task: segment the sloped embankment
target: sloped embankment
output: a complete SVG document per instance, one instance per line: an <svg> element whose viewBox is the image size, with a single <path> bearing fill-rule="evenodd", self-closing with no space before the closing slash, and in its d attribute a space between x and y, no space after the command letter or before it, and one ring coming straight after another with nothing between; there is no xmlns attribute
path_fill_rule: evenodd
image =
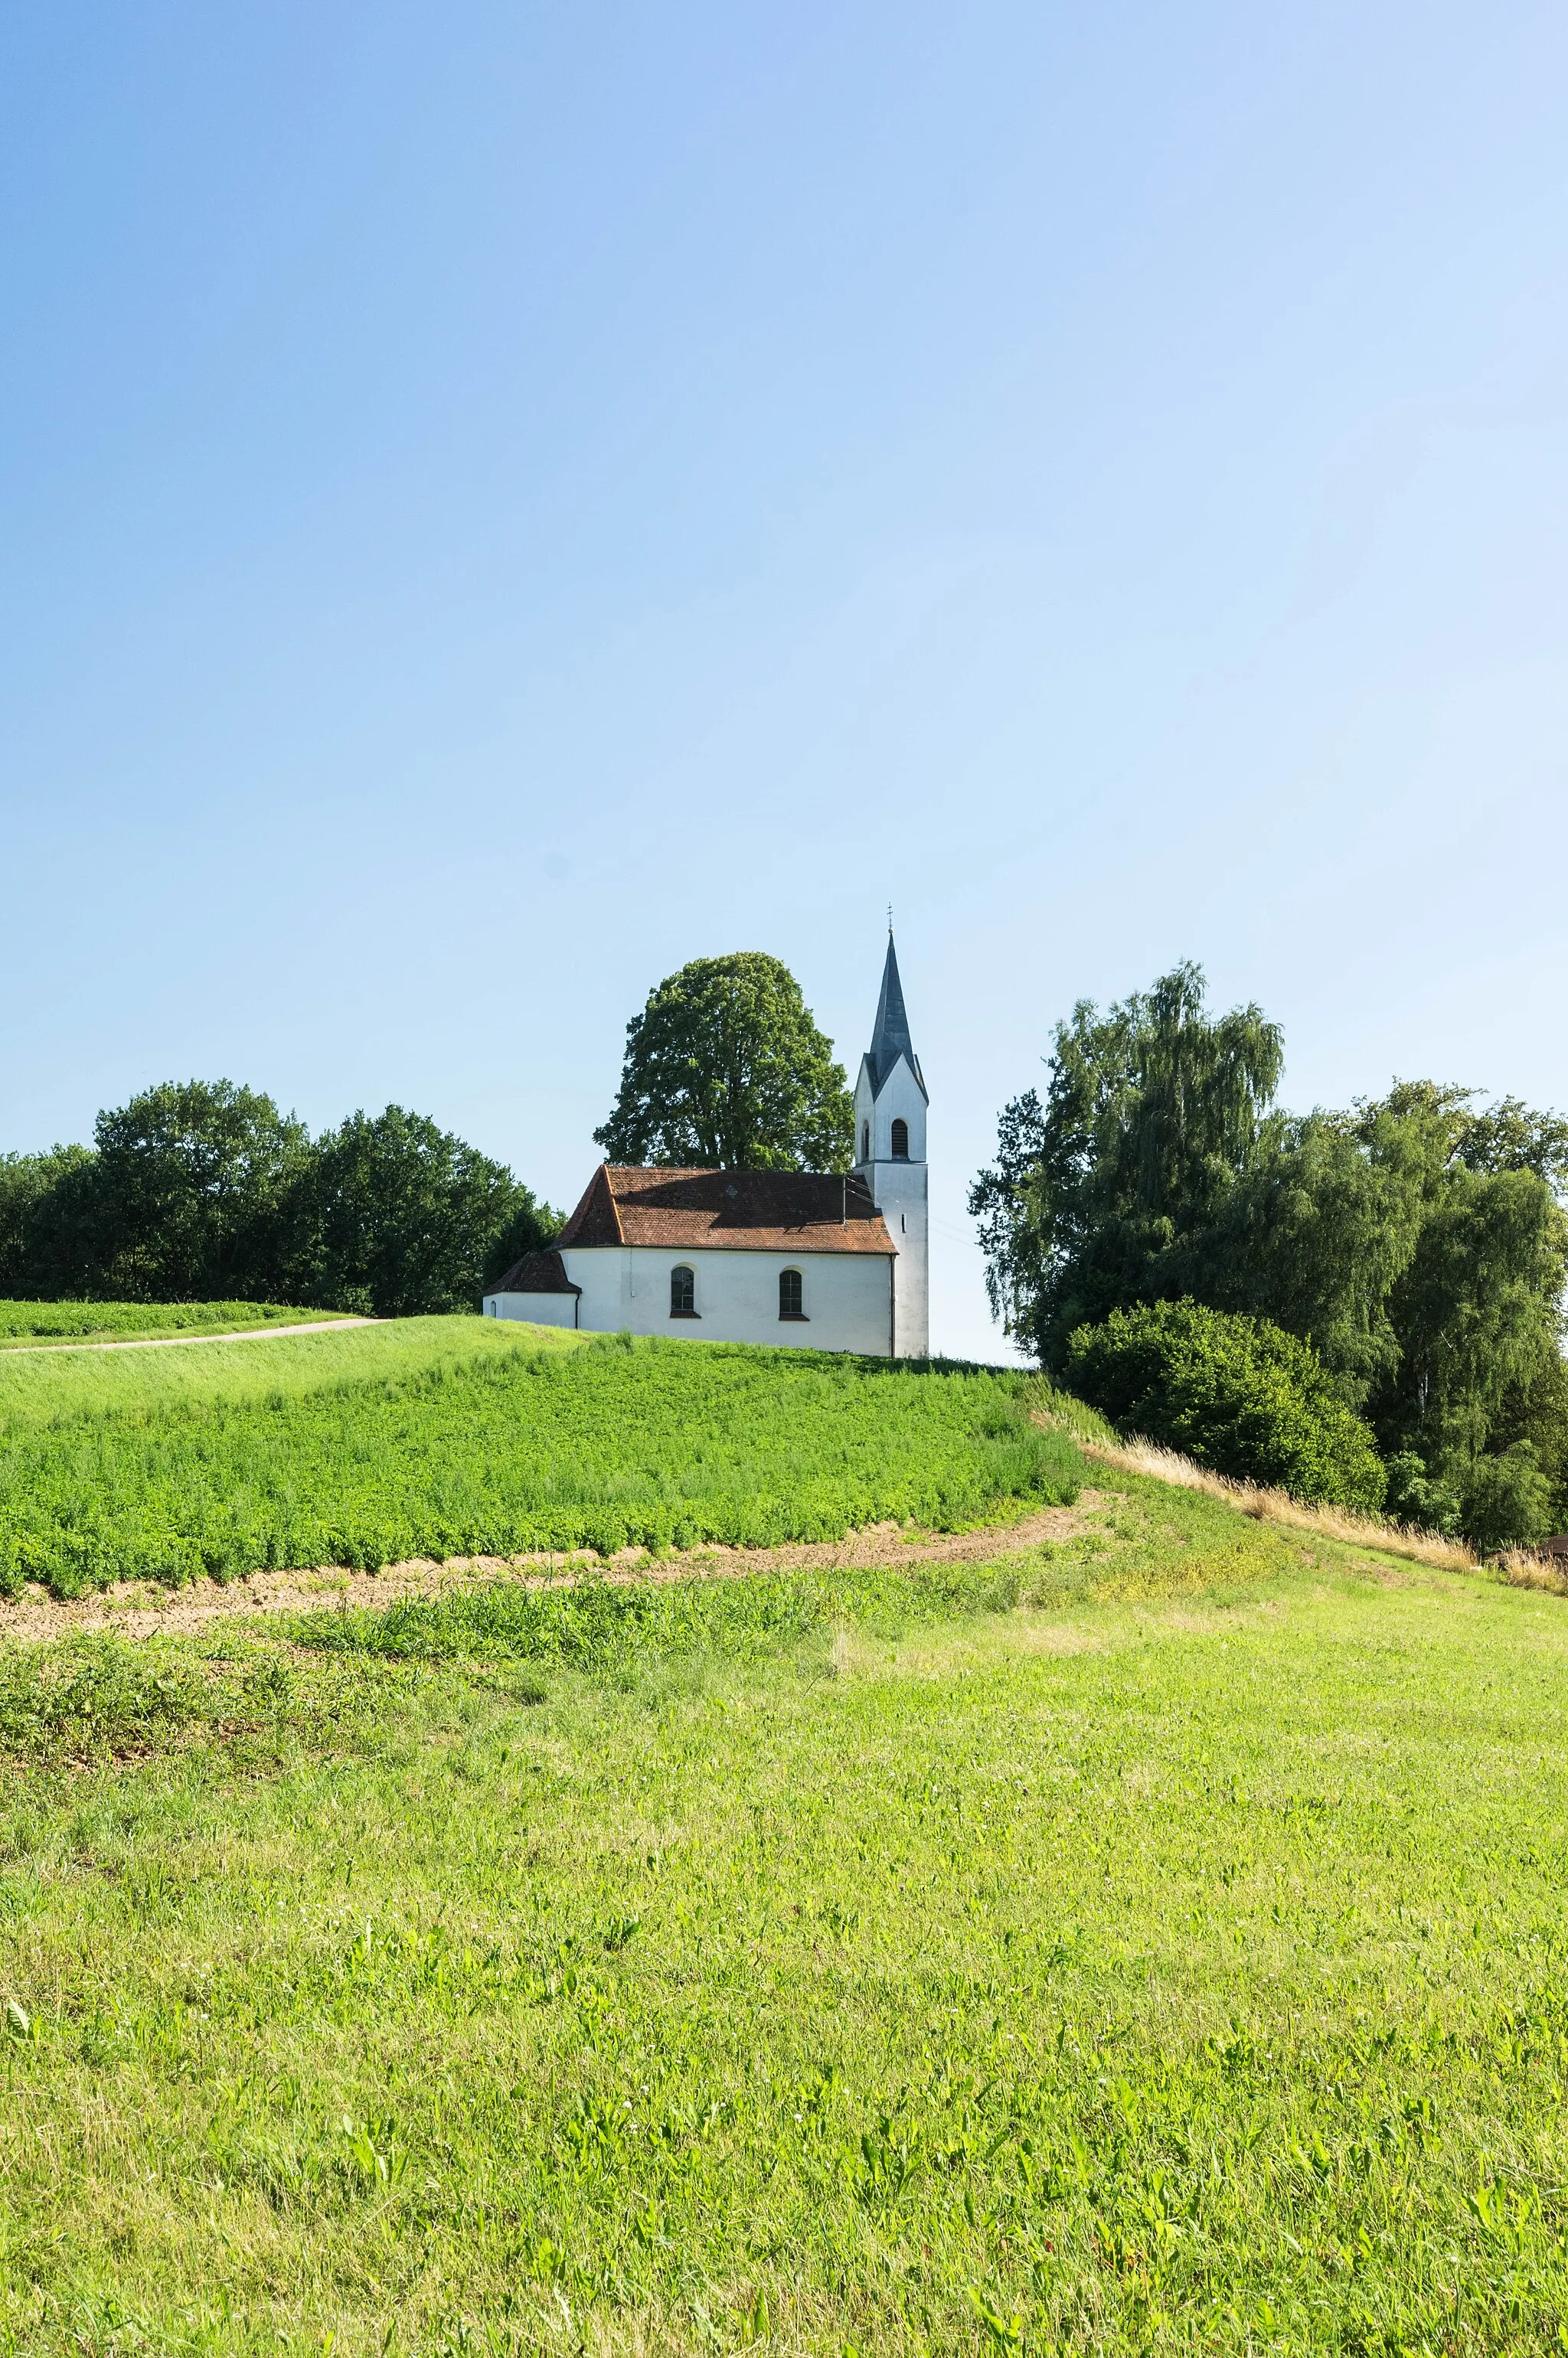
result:
<svg viewBox="0 0 1568 2358"><path fill-rule="evenodd" d="M38 1396L53 1398L59 1412L46 1419L16 1377L0 1395L0 1592L16 1595L31 1583L66 1599L130 1580L181 1585L325 1563L367 1573L412 1560L566 1552L823 1542L888 1521L949 1532L1074 1500L1083 1466L1072 1440L1031 1422L1022 1378L1007 1371L903 1367L802 1352L601 1338L572 1349L547 1336L495 1342L495 1321L418 1321L433 1331L423 1360L395 1335L306 1336L253 1352L322 1354L290 1363L291 1382L260 1388L254 1364L233 1374L224 1357L183 1353L181 1381L146 1368L78 1368L65 1388L51 1363L35 1363Z"/></svg>

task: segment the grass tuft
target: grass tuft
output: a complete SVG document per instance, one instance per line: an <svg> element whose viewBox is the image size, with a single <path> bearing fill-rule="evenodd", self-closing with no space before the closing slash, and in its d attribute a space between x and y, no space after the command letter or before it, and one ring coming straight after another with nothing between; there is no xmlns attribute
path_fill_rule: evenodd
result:
<svg viewBox="0 0 1568 2358"><path fill-rule="evenodd" d="M999 1564L940 1563L892 1570L701 1576L654 1582L583 1580L533 1585L503 1578L434 1598L407 1595L384 1607L316 1610L289 1617L287 1634L300 1648L408 1660L535 1661L622 1679L650 1661L702 1654L735 1663L775 1653L820 1630L849 1626L891 1638L913 1627L962 1615L1011 1610L1024 1592L1032 1565L1029 1561Z"/></svg>
<svg viewBox="0 0 1568 2358"><path fill-rule="evenodd" d="M124 1758L178 1748L190 1740L250 1746L258 1759L280 1743L373 1747L396 1679L349 1674L344 1668L241 1632L220 1649L177 1638L132 1640L112 1632L94 1632L41 1644L0 1646L0 1758L58 1766Z"/></svg>

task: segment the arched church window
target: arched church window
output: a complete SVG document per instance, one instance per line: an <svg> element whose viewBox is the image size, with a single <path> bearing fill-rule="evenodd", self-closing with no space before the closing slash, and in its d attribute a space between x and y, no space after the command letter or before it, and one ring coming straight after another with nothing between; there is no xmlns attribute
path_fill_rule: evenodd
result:
<svg viewBox="0 0 1568 2358"><path fill-rule="evenodd" d="M697 1317L695 1306L695 1276L691 1267L683 1264L675 1266L671 1271L671 1293L670 1314L672 1317Z"/></svg>
<svg viewBox="0 0 1568 2358"><path fill-rule="evenodd" d="M907 1121L901 1118L894 1118L891 1129L891 1151L893 1159L909 1159L909 1133Z"/></svg>
<svg viewBox="0 0 1568 2358"><path fill-rule="evenodd" d="M803 1308L803 1282L801 1271L787 1268L779 1273L779 1316L781 1320L804 1321L806 1314Z"/></svg>

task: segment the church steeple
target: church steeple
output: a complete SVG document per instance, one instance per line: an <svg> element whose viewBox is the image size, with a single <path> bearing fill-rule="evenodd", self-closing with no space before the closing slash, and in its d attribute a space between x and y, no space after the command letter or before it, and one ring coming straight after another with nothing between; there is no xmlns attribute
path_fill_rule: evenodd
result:
<svg viewBox="0 0 1568 2358"><path fill-rule="evenodd" d="M924 1357L929 1335L927 1127L928 1095L912 1039L892 936L890 913L889 937L871 1044L863 1056L854 1095L856 1169L881 1214L893 1247L892 1356Z"/></svg>
<svg viewBox="0 0 1568 2358"><path fill-rule="evenodd" d="M926 1093L917 1056L914 1051L898 967L892 931L890 924L887 950L871 1044L866 1060L870 1071L873 1095L879 1095L900 1055L905 1057L924 1098Z"/></svg>

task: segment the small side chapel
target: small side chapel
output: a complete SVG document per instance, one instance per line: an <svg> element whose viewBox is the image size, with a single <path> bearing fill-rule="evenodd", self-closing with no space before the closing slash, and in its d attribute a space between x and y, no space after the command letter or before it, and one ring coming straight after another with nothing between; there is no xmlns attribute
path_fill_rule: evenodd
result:
<svg viewBox="0 0 1568 2358"><path fill-rule="evenodd" d="M891 928L871 1044L861 1060L853 1098L858 1159L849 1174L758 1170L670 1169L600 1164L555 1245L525 1255L484 1298L484 1314L600 1332L656 1333L904 1357L927 1356L929 1347L926 1087L912 1042Z"/></svg>

